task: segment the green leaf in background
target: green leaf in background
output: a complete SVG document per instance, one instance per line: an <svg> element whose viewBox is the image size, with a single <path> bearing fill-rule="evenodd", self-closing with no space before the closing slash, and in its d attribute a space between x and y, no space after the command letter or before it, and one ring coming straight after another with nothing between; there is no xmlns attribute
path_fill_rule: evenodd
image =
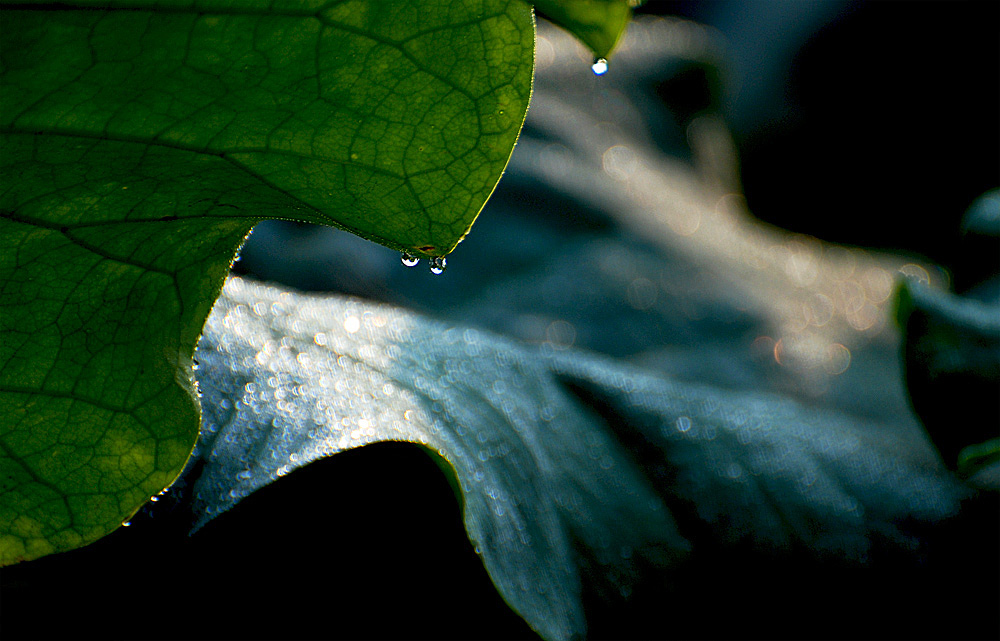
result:
<svg viewBox="0 0 1000 641"><path fill-rule="evenodd" d="M964 475L970 475L1000 458L1000 406L997 402L997 393L1000 388L1000 299L995 298L1000 288L996 283L985 289L983 297L959 296L922 285L904 282L899 286L897 318L904 331L903 352L907 385L911 403L946 464Z"/></svg>
<svg viewBox="0 0 1000 641"><path fill-rule="evenodd" d="M537 0L533 3L543 15L572 33L592 50L597 58L605 58L610 55L627 27L632 15L632 7L639 3L634 0Z"/></svg>
<svg viewBox="0 0 1000 641"><path fill-rule="evenodd" d="M168 2L14 3L2 11L0 267L0 565L85 545L112 530L177 476L197 438L199 419L191 362L194 345L236 250L256 220L275 216L338 226L390 247L430 255L447 255L467 231L503 172L523 121L531 88L533 37L531 9L520 1L431 0Z"/></svg>
<svg viewBox="0 0 1000 641"><path fill-rule="evenodd" d="M995 274L1000 238L1000 190L992 190L979 197L965 213L962 223L964 256L968 259L954 275L976 284L959 295L929 287L916 280L899 284L896 300L896 320L903 331L905 376L910 402L946 464L968 478L1000 460L1000 404L996 401L1000 386L1000 282ZM979 257L986 273L968 272Z"/></svg>

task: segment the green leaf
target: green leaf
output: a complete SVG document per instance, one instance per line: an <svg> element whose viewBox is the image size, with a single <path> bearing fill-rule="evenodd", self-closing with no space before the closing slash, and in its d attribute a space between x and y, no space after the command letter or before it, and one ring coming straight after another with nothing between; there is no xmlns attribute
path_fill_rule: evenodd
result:
<svg viewBox="0 0 1000 641"><path fill-rule="evenodd" d="M196 439L199 421L190 354L236 250L256 220L277 217L336 225L393 248L431 255L447 255L468 230L504 170L524 118L531 87L533 36L531 9L517 0L426 0L143 2L17 3L4 7L0 76L0 176L0 475L0 565L84 545L110 531L178 475Z"/></svg>
<svg viewBox="0 0 1000 641"><path fill-rule="evenodd" d="M903 351L906 383L912 405L945 463L967 476L996 461L1000 439L1000 406L997 402L997 392L1000 386L1000 286L995 281L982 289L980 299L971 295L959 296L915 282L900 283L897 294L897 318L904 332Z"/></svg>
<svg viewBox="0 0 1000 641"><path fill-rule="evenodd" d="M970 476L989 466L1000 462L1000 438L994 438L985 442L967 446L958 454L957 469L959 473L965 476Z"/></svg>
<svg viewBox="0 0 1000 641"><path fill-rule="evenodd" d="M534 5L543 15L572 33L592 50L596 57L605 58L610 55L629 23L632 15L632 8L637 2L626 0L535 0Z"/></svg>
<svg viewBox="0 0 1000 641"><path fill-rule="evenodd" d="M1000 189L994 189L977 198L963 217L961 226L963 235L977 235L995 238L1000 238Z"/></svg>

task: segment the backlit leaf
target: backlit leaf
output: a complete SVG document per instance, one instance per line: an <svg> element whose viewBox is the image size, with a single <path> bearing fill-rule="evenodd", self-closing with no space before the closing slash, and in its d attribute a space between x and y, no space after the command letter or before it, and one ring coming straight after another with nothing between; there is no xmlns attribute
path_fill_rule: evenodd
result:
<svg viewBox="0 0 1000 641"><path fill-rule="evenodd" d="M272 216L335 225L397 249L432 255L448 254L469 228L499 178L518 135L530 95L534 34L529 5L506 0L270 2L260 0L163 2L136 0L119 2L19 3L4 7L0 104L0 287L0 565L86 544L111 530L178 475L197 437L199 419L191 366L193 347L235 252L255 221Z"/></svg>

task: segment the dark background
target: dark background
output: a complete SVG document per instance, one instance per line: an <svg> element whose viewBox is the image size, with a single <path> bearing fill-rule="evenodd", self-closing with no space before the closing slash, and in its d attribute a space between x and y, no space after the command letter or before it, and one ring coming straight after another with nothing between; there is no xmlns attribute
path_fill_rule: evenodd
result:
<svg viewBox="0 0 1000 641"><path fill-rule="evenodd" d="M766 222L833 242L862 245L918 254L951 268L960 291L1000 268L1000 254L994 246L991 253L970 259L959 230L959 220L975 198L1000 184L1000 2L872 1L718 0L706 2L649 2L646 9L678 13L717 27L726 37L730 68L721 105L737 141L741 163L741 178L750 211Z"/></svg>

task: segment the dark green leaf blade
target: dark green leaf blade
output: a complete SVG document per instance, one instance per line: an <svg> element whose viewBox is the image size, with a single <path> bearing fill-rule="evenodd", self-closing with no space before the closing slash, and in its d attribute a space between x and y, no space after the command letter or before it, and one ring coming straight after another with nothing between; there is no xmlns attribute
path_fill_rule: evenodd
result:
<svg viewBox="0 0 1000 641"><path fill-rule="evenodd" d="M446 255L468 230L506 165L527 107L532 72L533 32L530 9L520 2L427 2L419 4L394 0L324 4L249 2L233 3L85 3L58 5L19 3L4 10L0 102L3 175L0 191L0 476L0 565L84 545L113 529L178 475L197 437L198 411L190 365L194 345L236 250L256 220L273 216L336 225L394 248Z"/></svg>
<svg viewBox="0 0 1000 641"><path fill-rule="evenodd" d="M1000 388L1000 301L996 297L999 286L984 287L984 297L960 296L926 286L917 281L900 283L897 294L898 319L904 333L902 352L910 401L945 464L968 476L996 460L1000 443L1000 406L997 402L997 393ZM956 420L956 407L961 409L961 420Z"/></svg>
<svg viewBox="0 0 1000 641"><path fill-rule="evenodd" d="M165 148L51 136L6 135L3 173L17 179L5 195L0 230L5 246L0 263L0 320L4 336L0 374L3 493L0 499L4 564L86 544L115 528L151 496L170 484L185 462L198 431L198 408L191 376L193 346L233 254L251 227L247 219L224 217L232 210L278 211L290 205L223 160ZM131 220L95 220L73 215L86 211L86 200L130 206ZM30 188L59 166L87 167L74 183L65 175L47 192ZM165 207L171 195L161 187L165 183L185 186L186 202L171 213ZM29 155L34 161L7 165L7 161ZM222 185L231 190L226 197L214 196ZM155 177L142 175L150 167L159 167ZM21 206L6 208L12 199Z"/></svg>
<svg viewBox="0 0 1000 641"><path fill-rule="evenodd" d="M427 254L446 255L467 231L505 166L528 104L533 40L528 9L519 3L488 2L486 10L471 4L375 1L339 3L321 11L292 5L269 12L266 2L174 12L145 11L143 2L115 3L109 11L11 11L4 19L16 36L5 40L3 127L9 133L50 133L147 143L223 157L314 209L297 216L335 225L397 249L425 249Z"/></svg>
<svg viewBox="0 0 1000 641"><path fill-rule="evenodd" d="M543 15L572 33L592 50L597 57L604 58L610 55L627 27L632 15L632 6L638 3L625 0L536 0L532 2Z"/></svg>

